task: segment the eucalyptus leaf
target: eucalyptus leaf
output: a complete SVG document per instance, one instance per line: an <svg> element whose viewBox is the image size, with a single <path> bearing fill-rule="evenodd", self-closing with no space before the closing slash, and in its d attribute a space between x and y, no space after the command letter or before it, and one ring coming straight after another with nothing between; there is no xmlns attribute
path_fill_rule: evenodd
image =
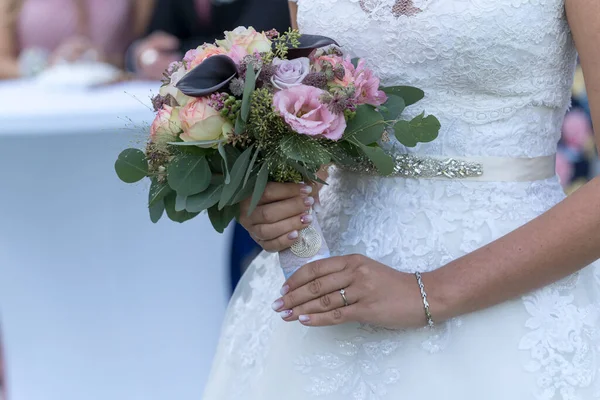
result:
<svg viewBox="0 0 600 400"><path fill-rule="evenodd" d="M387 121L393 121L398 119L405 108L405 103L402 97L396 95L388 94L388 99L384 105L385 109L379 111L383 117Z"/></svg>
<svg viewBox="0 0 600 400"><path fill-rule="evenodd" d="M256 149L248 167L244 178L243 187L246 187L249 178L252 172L258 156L260 152L260 149Z"/></svg>
<svg viewBox="0 0 600 400"><path fill-rule="evenodd" d="M414 87L408 86L394 86L390 87L386 87L381 89L388 95L395 95L403 98L404 102L407 107L421 100L424 96L424 92L420 89Z"/></svg>
<svg viewBox="0 0 600 400"><path fill-rule="evenodd" d="M187 73L176 85L179 90L186 95L194 97L203 97L211 94L225 87L237 74L237 67L234 61L226 55L215 55L206 59L199 65Z"/></svg>
<svg viewBox="0 0 600 400"><path fill-rule="evenodd" d="M229 202L241 186L249 164L251 155L254 148L253 146L248 148L238 157L233 166L230 174L231 178L230 182L224 186L218 206L219 209L223 209Z"/></svg>
<svg viewBox="0 0 600 400"><path fill-rule="evenodd" d="M213 154L217 152L215 148L205 148L194 145L181 145L177 147L178 152L186 153L197 156L205 156L209 157Z"/></svg>
<svg viewBox="0 0 600 400"><path fill-rule="evenodd" d="M231 221L239 216L239 204L234 204L236 205L226 207L220 210L219 210L217 204L208 209L209 218L215 230L220 233L223 233Z"/></svg>
<svg viewBox="0 0 600 400"><path fill-rule="evenodd" d="M176 193L171 193L164 198L164 205L167 215L172 221L182 223L193 218L199 214L197 213L191 213L187 211L179 211L179 212L175 210L176 200Z"/></svg>
<svg viewBox="0 0 600 400"><path fill-rule="evenodd" d="M243 122L247 122L250 110L250 105L252 96L255 89L256 81L256 74L254 70L254 63L248 63L246 70L245 85L243 94L240 114Z"/></svg>
<svg viewBox="0 0 600 400"><path fill-rule="evenodd" d="M366 145L368 145L377 141L381 138L385 128L383 116L372 107L368 105L362 105L357 108L355 116L349 121L344 136L346 138L354 140Z"/></svg>
<svg viewBox="0 0 600 400"><path fill-rule="evenodd" d="M224 167L225 179L224 183L228 184L230 183L230 179L229 166L227 158L227 154L224 147L222 143L220 143L218 147L218 151L222 158L224 162Z"/></svg>
<svg viewBox="0 0 600 400"><path fill-rule="evenodd" d="M151 207L161 200L167 195L172 192L172 190L169 185L165 182L160 184L157 179L152 179L152 181L149 192L149 196L148 203L149 207Z"/></svg>
<svg viewBox="0 0 600 400"><path fill-rule="evenodd" d="M179 212L182 211L186 210L186 206L187 196L183 196L179 194L177 194L176 197L175 207L175 211Z"/></svg>
<svg viewBox="0 0 600 400"><path fill-rule="evenodd" d="M250 216L255 209L259 202L265 190L266 186L268 182L269 172L268 168L267 163L264 163L261 168L258 174L256 184L255 184L249 209L247 215Z"/></svg>
<svg viewBox="0 0 600 400"><path fill-rule="evenodd" d="M424 117L424 112L410 121L398 121L394 126L395 135L399 142L408 147L415 147L420 142L430 142L436 139L441 125L437 119L433 116Z"/></svg>
<svg viewBox="0 0 600 400"><path fill-rule="evenodd" d="M114 167L119 178L126 183L134 183L141 180L148 175L148 161L143 151L133 148L129 148L120 153Z"/></svg>
<svg viewBox="0 0 600 400"><path fill-rule="evenodd" d="M375 166L381 175L390 175L394 170L395 165L393 159L380 148L378 147L374 147L366 146L362 144L358 144L361 149L364 153L371 161Z"/></svg>
<svg viewBox="0 0 600 400"><path fill-rule="evenodd" d="M251 196L253 192L257 179L257 175L253 175L248 181L245 185L241 187L230 202L230 204L236 204L241 202L245 200Z"/></svg>
<svg viewBox="0 0 600 400"><path fill-rule="evenodd" d="M149 206L149 210L150 218L153 223L157 223L161 218L165 210L164 199L160 198L162 199L156 201L153 205Z"/></svg>
<svg viewBox="0 0 600 400"><path fill-rule="evenodd" d="M217 204L220 198L223 189L223 185L222 184L218 185L212 185L204 191L198 194L187 197L186 207L187 211L192 212L200 212L209 208Z"/></svg>
<svg viewBox="0 0 600 400"><path fill-rule="evenodd" d="M176 157L169 165L167 172L169 186L173 189L180 195L187 196L202 192L210 185L211 177L211 171L208 163L205 157L199 157L187 154L181 154Z"/></svg>

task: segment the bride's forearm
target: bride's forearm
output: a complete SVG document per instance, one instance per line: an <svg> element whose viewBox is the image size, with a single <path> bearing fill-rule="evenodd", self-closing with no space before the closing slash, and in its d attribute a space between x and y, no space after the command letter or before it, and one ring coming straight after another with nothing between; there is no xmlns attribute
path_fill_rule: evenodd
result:
<svg viewBox="0 0 600 400"><path fill-rule="evenodd" d="M495 305L559 280L581 269L600 258L600 178L596 178L549 211L509 234L429 274L424 277L434 317L442 320Z"/></svg>

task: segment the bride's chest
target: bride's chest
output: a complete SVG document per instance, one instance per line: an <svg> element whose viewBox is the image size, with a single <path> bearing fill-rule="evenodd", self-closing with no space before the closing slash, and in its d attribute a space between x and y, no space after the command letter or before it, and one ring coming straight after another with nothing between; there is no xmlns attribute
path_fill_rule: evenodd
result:
<svg viewBox="0 0 600 400"><path fill-rule="evenodd" d="M299 0L299 23L302 32L325 35L333 38L354 55L366 57L382 71L385 80L385 70L405 68L408 74L414 76L410 69L435 68L439 71L448 68L458 73L461 68L484 68L492 63L497 67L548 62L547 57L556 57L556 52L569 41L569 30L564 15L564 0Z"/></svg>

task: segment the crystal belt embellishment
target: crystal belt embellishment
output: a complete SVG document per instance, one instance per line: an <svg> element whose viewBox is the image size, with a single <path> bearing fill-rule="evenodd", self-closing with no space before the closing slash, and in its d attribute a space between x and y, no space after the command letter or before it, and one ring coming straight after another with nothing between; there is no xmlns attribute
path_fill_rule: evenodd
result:
<svg viewBox="0 0 600 400"><path fill-rule="evenodd" d="M451 158L443 159L438 159L426 157L419 157L412 155L402 154L394 156L395 162L395 166L393 175L408 178L425 178L444 177L454 179L478 177L483 175L483 166L479 163L463 161Z"/></svg>

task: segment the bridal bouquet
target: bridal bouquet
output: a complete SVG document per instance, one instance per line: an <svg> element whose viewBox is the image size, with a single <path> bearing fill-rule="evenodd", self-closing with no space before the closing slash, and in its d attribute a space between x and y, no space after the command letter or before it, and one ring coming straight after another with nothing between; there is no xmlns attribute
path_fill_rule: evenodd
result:
<svg viewBox="0 0 600 400"><path fill-rule="evenodd" d="M268 182L318 182L317 172L325 165L333 164L352 169L370 169L382 175L394 173L395 163L378 145L393 135L407 147L436 138L440 125L435 117L422 114L409 121L399 119L403 109L424 97L420 89L405 86L380 87L380 80L367 66L364 59L350 59L332 39L323 36L303 35L293 29L285 33L256 31L252 28L240 27L225 33L225 38L189 51L181 62L173 63L165 73L163 84L153 103L157 115L151 127L149 139L144 151L133 148L122 151L114 166L121 181L132 183L147 177L151 180L148 204L151 221L157 222L164 213L173 221L184 222L206 210L214 229L221 233L239 213L239 203L251 197L250 213L255 209ZM280 253L284 273L288 276L308 261L330 255L317 222L300 232L298 240L290 250Z"/></svg>

